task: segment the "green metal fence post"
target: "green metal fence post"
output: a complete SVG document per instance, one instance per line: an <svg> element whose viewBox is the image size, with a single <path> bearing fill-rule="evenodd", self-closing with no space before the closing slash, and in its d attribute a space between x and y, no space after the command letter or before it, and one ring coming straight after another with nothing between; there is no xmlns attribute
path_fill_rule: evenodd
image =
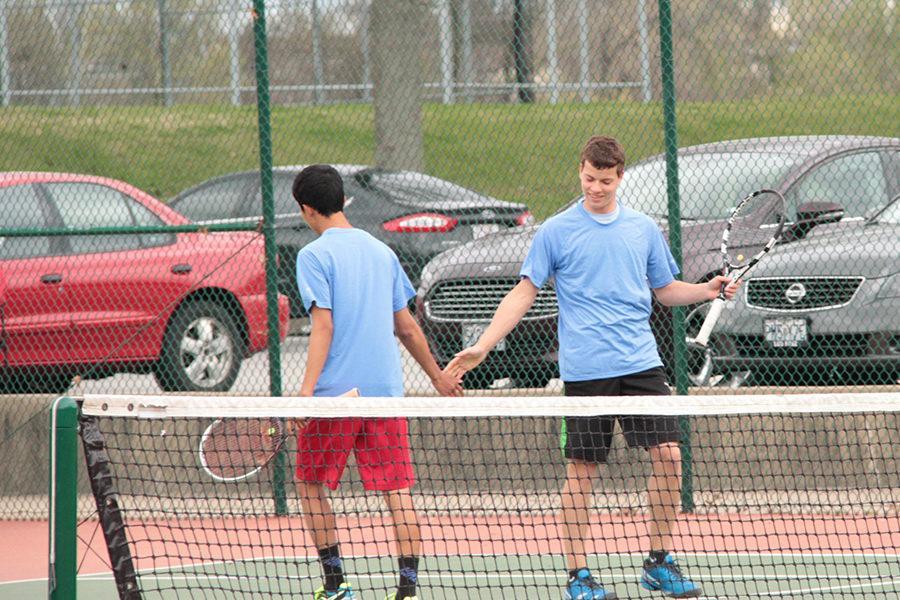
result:
<svg viewBox="0 0 900 600"><path fill-rule="evenodd" d="M77 403L70 397L61 397L54 401L50 414L49 525L49 560L48 591L50 600L76 600L77 555L77 511L78 411Z"/></svg>
<svg viewBox="0 0 900 600"><path fill-rule="evenodd" d="M268 73L267 40L264 0L254 0L253 5L257 91L257 98L263 226L266 262L266 285L268 324L268 344L270 391L271 396L282 396L282 389L278 305L277 270L274 219L275 221L272 174L271 114ZM273 484L277 514L287 514L284 474L285 460L283 451L275 459Z"/></svg>
<svg viewBox="0 0 900 600"><path fill-rule="evenodd" d="M668 206L669 243L674 257L679 267L683 265L677 152L678 148L675 87L675 75L671 9L670 0L659 0L659 8L661 64ZM688 388L686 353L686 334L684 318L685 311L684 307L673 307L672 312L673 350L676 392L681 395L687 394ZM693 495L691 434L689 420L683 417L680 421L681 435L682 467L682 509L690 513L694 508Z"/></svg>

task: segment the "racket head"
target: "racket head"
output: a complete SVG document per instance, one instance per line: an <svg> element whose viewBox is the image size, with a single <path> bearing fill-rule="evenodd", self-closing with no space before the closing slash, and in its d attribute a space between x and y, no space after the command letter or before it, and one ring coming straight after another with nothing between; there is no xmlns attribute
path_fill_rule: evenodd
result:
<svg viewBox="0 0 900 600"><path fill-rule="evenodd" d="M776 190L762 189L753 192L742 199L733 210L723 235L721 250L726 273L741 269L746 270L758 261L760 257L773 247L781 237L786 219L786 207L784 197Z"/></svg>
<svg viewBox="0 0 900 600"><path fill-rule="evenodd" d="M199 457L202 468L216 481L238 481L249 478L261 470L280 450L285 440L285 427L282 421L276 418L242 418L238 419L218 419L208 426L202 435L199 447Z"/></svg>

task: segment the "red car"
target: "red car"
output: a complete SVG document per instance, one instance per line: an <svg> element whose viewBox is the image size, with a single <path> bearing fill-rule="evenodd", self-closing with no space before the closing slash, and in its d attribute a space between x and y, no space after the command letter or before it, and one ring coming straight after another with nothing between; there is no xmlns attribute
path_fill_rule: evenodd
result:
<svg viewBox="0 0 900 600"><path fill-rule="evenodd" d="M267 347L267 330L263 238L255 233L162 233L2 237L2 230L185 225L191 221L139 189L122 182L100 177L56 173L0 172L0 390L28 392L64 390L74 374L93 379L124 371L152 372L164 391L223 391L232 387L244 357ZM287 334L288 299L279 296L279 329L282 339Z"/></svg>

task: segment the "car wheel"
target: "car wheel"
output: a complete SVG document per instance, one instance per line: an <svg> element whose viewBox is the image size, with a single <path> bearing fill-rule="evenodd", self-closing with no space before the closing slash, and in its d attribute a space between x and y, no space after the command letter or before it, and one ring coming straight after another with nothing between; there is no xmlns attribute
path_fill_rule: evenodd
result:
<svg viewBox="0 0 900 600"><path fill-rule="evenodd" d="M169 322L164 339L159 361L154 370L155 377L163 391L225 391L231 388L239 372L242 353L238 330L228 308L212 301L199 301L187 304L178 309Z"/></svg>
<svg viewBox="0 0 900 600"><path fill-rule="evenodd" d="M701 328L709 309L711 303L706 302L696 305L688 306L685 322L687 353L687 367L689 382L694 386L710 386L715 370L714 359L715 346L711 343L704 347L694 341Z"/></svg>
<svg viewBox="0 0 900 600"><path fill-rule="evenodd" d="M61 394L67 391L71 383L70 375L57 369L33 367L24 369L11 370L7 373L0 369L0 393L7 394Z"/></svg>
<svg viewBox="0 0 900 600"><path fill-rule="evenodd" d="M489 369L481 368L477 368L463 375L462 387L465 389L489 389L497 378L495 373Z"/></svg>
<svg viewBox="0 0 900 600"><path fill-rule="evenodd" d="M546 372L538 371L521 373L512 377L511 386L517 388L543 388L547 386L552 378L557 375Z"/></svg>
<svg viewBox="0 0 900 600"><path fill-rule="evenodd" d="M742 371L731 373L721 373L717 372L715 361L716 349L713 342L704 347L694 341L704 321L711 303L707 302L701 304L688 307L686 318L686 337L688 378L691 386L710 387L721 387L736 388L746 384L751 378L751 371Z"/></svg>

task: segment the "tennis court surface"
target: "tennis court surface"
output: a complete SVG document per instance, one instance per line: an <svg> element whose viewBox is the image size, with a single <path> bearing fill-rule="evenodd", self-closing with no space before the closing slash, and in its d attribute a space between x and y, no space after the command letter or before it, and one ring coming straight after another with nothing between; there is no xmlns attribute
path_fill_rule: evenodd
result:
<svg viewBox="0 0 900 600"><path fill-rule="evenodd" d="M54 493L51 545L57 597L63 597L75 569L79 598L309 598L321 582L321 566L303 520L292 477L295 454L290 439L281 460L272 461L251 478L232 482L215 481L201 470L196 452L203 430L216 418L376 417L408 416L417 483L412 490L423 531L418 599L485 598L560 598L566 575L559 508L566 464L559 450L560 415L635 414L682 414L685 483L681 491L681 511L672 549L685 573L703 588L703 598L896 598L900 593L900 478L897 442L900 437L900 395L891 393L857 395L654 397L611 398L475 398L316 399L103 396L79 399L77 413L87 459L74 494L62 483ZM645 451L627 448L617 433L609 462L595 481L587 555L593 574L622 598L663 598L638 586L643 558L649 546L646 484L649 466ZM378 492L364 492L352 457L340 488L331 494L344 566L357 598L379 600L395 589L397 577L392 523ZM46 593L47 579L0 584L1 598L40 597ZM56 464L57 482L70 475L65 465ZM60 413L61 442L69 415Z"/></svg>

